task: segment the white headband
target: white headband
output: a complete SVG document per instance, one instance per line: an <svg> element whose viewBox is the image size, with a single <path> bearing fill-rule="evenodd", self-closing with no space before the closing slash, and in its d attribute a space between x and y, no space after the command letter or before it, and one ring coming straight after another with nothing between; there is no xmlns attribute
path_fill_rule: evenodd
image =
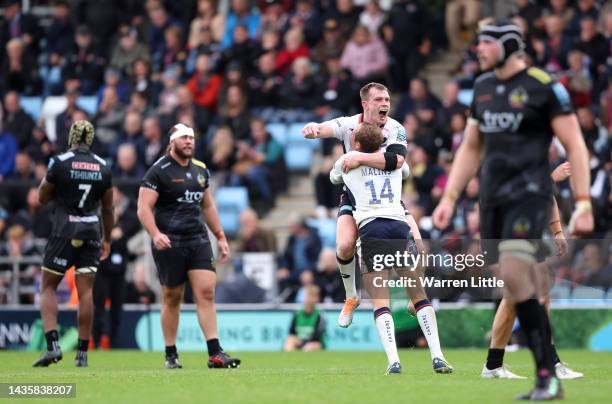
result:
<svg viewBox="0 0 612 404"><path fill-rule="evenodd" d="M170 141L172 141L180 137L185 136L195 137L193 129L181 123L179 123L173 126L176 130L170 137Z"/></svg>

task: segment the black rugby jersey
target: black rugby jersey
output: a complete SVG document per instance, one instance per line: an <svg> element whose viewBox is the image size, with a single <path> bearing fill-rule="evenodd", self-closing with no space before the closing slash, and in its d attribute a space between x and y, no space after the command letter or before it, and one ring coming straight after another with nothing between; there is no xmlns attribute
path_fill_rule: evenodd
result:
<svg viewBox="0 0 612 404"><path fill-rule="evenodd" d="M66 238L86 240L101 240L101 221L99 212L100 202L103 196L112 185L112 173L105 160L85 148L77 148L52 157L49 164L46 180L55 186L53 197L55 204L53 219L53 236Z"/></svg>
<svg viewBox="0 0 612 404"><path fill-rule="evenodd" d="M172 242L189 241L207 241L208 237L202 214L202 200L204 192L209 186L209 180L210 174L204 163L195 159L191 159L187 167L182 166L169 155L161 158L148 170L143 179L141 186L155 191L159 194L154 211L155 221L160 231L169 236Z"/></svg>
<svg viewBox="0 0 612 404"><path fill-rule="evenodd" d="M470 111L470 118L478 121L479 131L484 149L484 153L480 176L481 182L480 200L484 204L495 204L518 200L530 195L537 195L549 198L552 191L548 153L553 134L551 120L558 115L572 113L570 97L563 86L551 78L549 74L537 68L528 68L505 80L499 80L492 71L480 76L475 83L473 99Z"/></svg>

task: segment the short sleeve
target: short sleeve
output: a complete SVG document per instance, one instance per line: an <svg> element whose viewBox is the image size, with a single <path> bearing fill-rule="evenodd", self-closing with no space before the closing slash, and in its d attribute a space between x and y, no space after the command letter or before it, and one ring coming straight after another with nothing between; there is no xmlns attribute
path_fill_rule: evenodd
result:
<svg viewBox="0 0 612 404"><path fill-rule="evenodd" d="M476 114L476 103L475 101L477 97L476 96L475 91L473 91L472 98L469 108L467 123L474 125L478 125L479 124L479 120Z"/></svg>
<svg viewBox="0 0 612 404"><path fill-rule="evenodd" d="M342 169L342 163L344 160L345 155L343 155L335 162L331 171L330 172L330 182L335 185L344 183L343 182Z"/></svg>
<svg viewBox="0 0 612 404"><path fill-rule="evenodd" d="M351 133L353 128L350 125L351 121L351 117L339 117L326 122L325 123L331 126L333 131L334 137L341 141L344 141L346 136Z"/></svg>
<svg viewBox="0 0 612 404"><path fill-rule="evenodd" d="M159 192L159 188L161 184L158 172L155 165L147 171L141 183L141 187L147 188ZM208 177L205 182L208 183Z"/></svg>
<svg viewBox="0 0 612 404"><path fill-rule="evenodd" d="M105 186L105 190L107 190L113 186L113 178L112 171L109 166L107 166L105 176L106 176L106 180L104 184Z"/></svg>
<svg viewBox="0 0 612 404"><path fill-rule="evenodd" d="M573 112L573 110L570 96L565 88L561 83L557 82L553 82L548 86L549 88L547 103L547 109L549 112L551 119L559 115L569 114Z"/></svg>
<svg viewBox="0 0 612 404"><path fill-rule="evenodd" d="M208 189L210 185L210 180L211 174L209 169L207 168L204 169L205 173L205 182L204 189Z"/></svg>
<svg viewBox="0 0 612 404"><path fill-rule="evenodd" d="M56 183L58 177L59 165L57 162L55 157L53 157L49 160L46 177L46 181L52 184Z"/></svg>

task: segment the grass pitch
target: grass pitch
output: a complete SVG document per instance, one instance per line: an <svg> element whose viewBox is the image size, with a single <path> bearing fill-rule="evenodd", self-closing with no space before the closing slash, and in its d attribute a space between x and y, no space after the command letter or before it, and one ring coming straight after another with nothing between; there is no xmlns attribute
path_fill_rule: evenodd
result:
<svg viewBox="0 0 612 404"><path fill-rule="evenodd" d="M534 382L530 352L506 353L506 363L515 373L532 377L528 380L482 380L480 374L486 355L486 350L446 350L446 357L455 368L455 374L441 375L433 373L428 350L402 350L400 355L404 371L402 375L385 376L386 360L383 352L249 353L236 354L244 361L240 369L207 369L205 353L179 353L184 369L169 370L163 369L163 353L149 353L133 351L89 352L90 368L74 368L74 352L64 353L64 361L46 368L32 368L31 364L40 354L28 352L0 352L0 383L77 383L76 399L63 399L68 402L107 403L166 403L175 404L187 402L214 403L391 403L399 402L411 403L492 403L513 402L514 396L529 390ZM612 353L561 350L561 357L575 369L585 373L584 379L564 382L566 401L574 403L610 403L612 399Z"/></svg>

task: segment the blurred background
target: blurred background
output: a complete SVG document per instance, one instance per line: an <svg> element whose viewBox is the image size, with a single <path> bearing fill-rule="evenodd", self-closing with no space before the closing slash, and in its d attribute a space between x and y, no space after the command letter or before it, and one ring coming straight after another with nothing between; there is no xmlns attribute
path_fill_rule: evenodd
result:
<svg viewBox="0 0 612 404"><path fill-rule="evenodd" d="M591 240L573 244L569 256L558 266L552 286L559 299L612 297L611 189L612 67L612 3L595 0L448 0L364 0L117 0L29 1L7 0L1 2L0 51L0 306L36 305L40 276L40 256L50 232L50 206L40 207L36 188L46 172L49 156L67 149L67 133L73 121L86 118L95 124L96 136L93 151L113 165L117 224L112 234L112 256L100 266L96 288L98 313L111 306L116 325L124 304L149 304L159 301L159 286L150 252L150 241L136 218L136 198L142 174L166 151L168 129L178 121L194 127L198 136L196 157L204 161L212 172L212 187L225 231L231 240L232 261L218 268L217 302L225 304L259 303L278 308L284 303L303 303L305 287L318 285L321 302L331 307L345 298L335 259L335 216L340 189L330 184L327 173L343 149L336 140L304 140L300 132L303 124L361 112L358 89L370 80L385 83L392 92L392 117L404 124L408 137L408 160L412 172L404 187L403 199L436 254L453 254L473 248L478 236L478 179L471 180L461 198L451 227L442 233L432 227L430 216L443 192L454 154L461 141L474 80L480 74L475 54L476 23L484 17L511 18L525 31L527 62L553 74L570 92L590 155L591 191L597 227ZM491 294L472 290L444 295L432 290L430 297L446 302L491 300ZM567 179L554 188L565 226L573 209L573 198ZM60 303L75 304L74 283L68 275L61 286ZM564 150L555 141L550 150L551 171L564 161ZM450 269L440 276L463 276Z"/></svg>

